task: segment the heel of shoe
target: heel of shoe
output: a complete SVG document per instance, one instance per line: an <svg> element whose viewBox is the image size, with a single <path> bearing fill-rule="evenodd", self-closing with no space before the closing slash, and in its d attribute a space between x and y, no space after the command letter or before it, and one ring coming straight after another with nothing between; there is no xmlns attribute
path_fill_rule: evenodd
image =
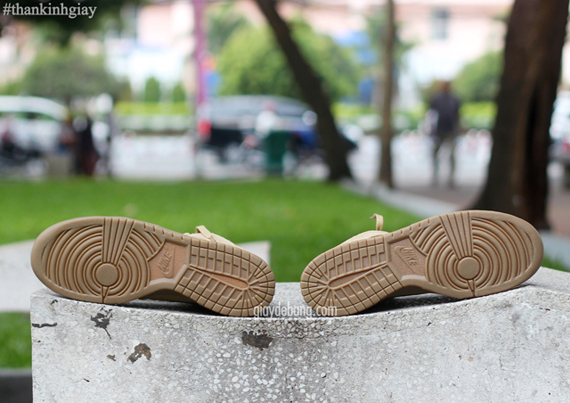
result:
<svg viewBox="0 0 570 403"><path fill-rule="evenodd" d="M374 305L387 296L402 288L399 274L392 269L386 259L384 236L370 238L342 244L324 253L313 260L304 271L301 278L301 290L304 298L308 305L318 313L331 316L340 316L352 314L366 309Z"/></svg>
<svg viewBox="0 0 570 403"><path fill-rule="evenodd" d="M425 278L429 284L428 289L454 298L465 298L485 295L507 290L523 282L532 276L538 269L542 260L542 242L538 233L530 224L516 217L501 213L488 211L467 211L442 215L426 221L424 226L415 232L410 238L421 251L426 254Z"/></svg>
<svg viewBox="0 0 570 403"><path fill-rule="evenodd" d="M253 316L257 310L269 305L274 295L275 283L274 275L267 263L257 256L236 246L228 244L191 238L190 245L189 261L180 271L174 290L188 298L209 309L222 314L232 316Z"/></svg>
<svg viewBox="0 0 570 403"><path fill-rule="evenodd" d="M122 303L135 298L151 282L147 259L159 249L162 243L157 236L139 231L135 227L136 221L128 218L106 217L91 217L65 221L49 228L40 235L34 245L31 258L33 268L38 278L51 289L65 296L83 301L106 303Z"/></svg>

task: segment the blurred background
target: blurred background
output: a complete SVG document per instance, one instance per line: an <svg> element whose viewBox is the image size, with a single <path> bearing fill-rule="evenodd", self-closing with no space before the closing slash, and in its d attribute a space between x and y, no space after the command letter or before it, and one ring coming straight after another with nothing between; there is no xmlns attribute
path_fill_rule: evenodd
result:
<svg viewBox="0 0 570 403"><path fill-rule="evenodd" d="M282 121L280 127L292 133L293 140L287 143L282 166L271 167L288 175L325 179L327 175L315 129L315 121L261 11L253 1L172 1L99 3L93 22L84 27L77 19L40 17L5 17L0 42L0 93L1 133L12 131L13 139L26 155L19 161L2 159L2 175L61 176L79 173L122 178L168 179L219 178L254 175L267 170L264 146L255 137L256 119L264 108L273 108ZM453 81L453 89L462 101L457 184L475 187L482 183L491 145L489 133L497 110L493 104L501 71L501 53L511 1L397 1L395 10L398 30L394 64L394 79L397 83L393 104L395 184L402 188L432 184L429 134L422 125L430 100L441 81ZM384 30L386 25L385 1L315 1L283 1L278 11L290 22L295 40L325 83L339 131L354 145L349 161L355 178L362 183L375 182L379 156L377 136L381 123ZM73 152L86 154L90 145L74 144L72 130L80 134L88 122L98 160L83 163ZM409 158L401 158L402 150L413 150ZM29 96L51 99L55 104Z"/></svg>
<svg viewBox="0 0 570 403"><path fill-rule="evenodd" d="M254 1L136 1L100 2L94 17L2 16L0 47L0 130L2 134L1 177L51 178L78 175L132 179L192 180L263 176L267 173L323 180L329 173L317 131L317 120L262 13ZM492 141L491 131L497 109L494 103L502 70L504 41L512 0L482 1L456 0L435 1L403 0L395 2L396 33L392 67L393 186L432 197L445 197L466 205L474 199L485 182ZM386 30L388 23L385 0L336 1L281 1L279 12L292 28L292 37L322 80L336 124L349 149L348 160L354 180L367 186L376 182L379 171L381 114L384 92ZM431 97L446 80L461 101L459 135L454 144L455 191L434 190L432 147L428 111ZM559 189L570 182L564 167L569 148L568 135L570 99L566 90L570 66L564 62L551 132L553 145L549 175ZM448 176L450 151L444 147L437 156L441 159L440 183ZM271 129L283 135L266 136L263 110L278 118ZM558 220L551 220L556 231L570 233ZM564 59L570 56L565 45Z"/></svg>
<svg viewBox="0 0 570 403"><path fill-rule="evenodd" d="M545 265L562 269L570 266L570 88L570 47L564 43L568 0L549 1L558 8L533 0L287 0L277 2L257 0L83 1L78 5L98 7L93 17L0 15L0 245L0 275L19 277L1 265L13 257L15 242L33 239L46 227L64 219L89 215L130 216L185 233L200 223L235 242L269 241L271 265L279 281L297 281L305 265L317 254L372 226L366 219L374 213L383 214L389 232L429 215L468 207L489 208L517 214L543 230L548 245ZM0 367L25 367L30 365L29 316L4 313L0 333ZM548 71L534 68L532 55L545 58ZM453 125L442 135L437 129L448 113ZM442 110L435 99L443 94L454 101ZM559 23L544 24L550 16L563 14ZM19 1L21 7L38 6L35 0Z"/></svg>

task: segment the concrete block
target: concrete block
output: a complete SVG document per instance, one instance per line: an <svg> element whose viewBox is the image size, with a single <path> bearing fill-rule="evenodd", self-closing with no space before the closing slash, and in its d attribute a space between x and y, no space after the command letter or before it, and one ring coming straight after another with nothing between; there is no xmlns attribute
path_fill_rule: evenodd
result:
<svg viewBox="0 0 570 403"><path fill-rule="evenodd" d="M31 307L33 354L34 402L45 402L314 402L570 402L570 336L570 274L543 268L531 280L516 289L491 296L459 301L431 294L398 298L386 301L361 314L339 318L317 317L303 302L298 283L278 283L274 301L261 317L235 318L214 315L194 305L139 300L118 307L69 300L45 290L33 294Z"/></svg>

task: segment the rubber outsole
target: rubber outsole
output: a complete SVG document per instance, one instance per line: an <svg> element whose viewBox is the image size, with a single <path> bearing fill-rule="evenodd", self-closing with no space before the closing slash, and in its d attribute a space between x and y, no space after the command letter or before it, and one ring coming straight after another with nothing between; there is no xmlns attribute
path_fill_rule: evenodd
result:
<svg viewBox="0 0 570 403"><path fill-rule="evenodd" d="M62 295L73 299L97 303L118 304L165 291L178 293L213 311L230 316L253 316L256 308L269 305L273 297L275 286L274 275L267 263L257 256L238 247L223 243L204 240L177 233L154 225L128 218L112 217L87 217L60 222L45 230L35 241L31 256L32 267L37 277L49 288Z"/></svg>
<svg viewBox="0 0 570 403"><path fill-rule="evenodd" d="M311 308L321 314L341 316L360 312L395 294L408 287L418 287L426 291L461 299L487 295L511 289L530 278L538 269L542 261L543 247L540 235L529 223L512 215L489 211L464 211L436 216L389 234L342 244L316 257L305 269L301 278L301 289L305 300Z"/></svg>

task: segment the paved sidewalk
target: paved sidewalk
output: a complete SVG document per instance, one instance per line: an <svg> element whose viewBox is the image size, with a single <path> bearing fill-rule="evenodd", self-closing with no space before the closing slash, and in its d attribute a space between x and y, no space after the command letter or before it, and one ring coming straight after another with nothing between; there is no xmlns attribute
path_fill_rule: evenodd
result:
<svg viewBox="0 0 570 403"><path fill-rule="evenodd" d="M347 188L358 193L371 195L379 200L395 207L402 208L419 216L425 218L468 208L475 200L480 190L476 187L464 187L452 189L441 187L405 187L395 190L378 187L370 187L366 189L358 185L346 184ZM552 231L541 231L545 254L551 259L561 261L565 267L570 267L570 192L554 187L549 202L549 219L552 226Z"/></svg>
<svg viewBox="0 0 570 403"><path fill-rule="evenodd" d="M476 201L481 189L479 186L462 186L452 189L446 187L412 186L404 186L399 187L400 191L414 195L421 196L439 201L456 205L463 209L469 208ZM570 190L564 190L558 181L552 179L550 194L548 200L548 208L547 217L553 234L570 238Z"/></svg>

